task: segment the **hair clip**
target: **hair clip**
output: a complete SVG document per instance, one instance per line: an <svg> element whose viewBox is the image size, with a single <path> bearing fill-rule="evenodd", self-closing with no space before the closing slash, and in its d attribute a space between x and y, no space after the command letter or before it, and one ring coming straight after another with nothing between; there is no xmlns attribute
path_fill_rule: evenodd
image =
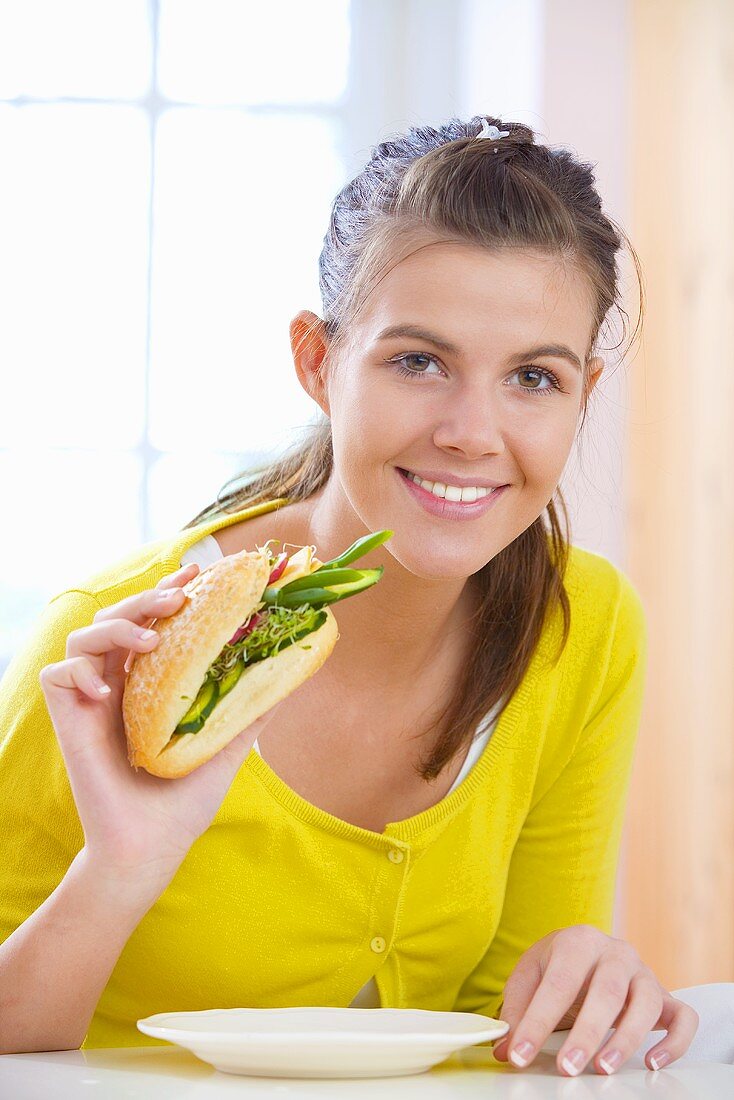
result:
<svg viewBox="0 0 734 1100"><path fill-rule="evenodd" d="M481 123L482 128L480 133L474 136L476 140L485 139L496 140L504 136L509 136L510 131L500 131L496 125L489 125L486 118L482 118Z"/></svg>

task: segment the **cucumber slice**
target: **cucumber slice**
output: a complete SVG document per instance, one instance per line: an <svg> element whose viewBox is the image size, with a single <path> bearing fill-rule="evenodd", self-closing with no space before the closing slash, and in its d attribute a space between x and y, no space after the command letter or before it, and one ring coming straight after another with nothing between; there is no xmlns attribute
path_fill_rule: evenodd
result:
<svg viewBox="0 0 734 1100"><path fill-rule="evenodd" d="M236 685L244 670L244 665L241 660L237 660L233 667L223 676L219 682L219 699L226 695Z"/></svg>
<svg viewBox="0 0 734 1100"><path fill-rule="evenodd" d="M219 696L219 688L216 680L207 678L200 689L194 702L191 707L182 718L174 731L174 735L179 734L198 732L215 706Z"/></svg>

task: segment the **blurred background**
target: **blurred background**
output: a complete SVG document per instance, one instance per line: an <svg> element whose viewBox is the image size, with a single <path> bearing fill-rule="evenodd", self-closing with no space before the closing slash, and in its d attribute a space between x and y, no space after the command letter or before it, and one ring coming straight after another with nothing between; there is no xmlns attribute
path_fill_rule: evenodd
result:
<svg viewBox="0 0 734 1100"><path fill-rule="evenodd" d="M567 147L594 166L605 210L625 227L642 262L647 300L642 340L605 351L607 366L561 484L570 506L573 542L606 556L629 574L644 601L649 627L648 681L623 846L614 934L631 941L667 988L734 979L734 146L734 3L724 0L284 0L273 6L241 0L0 0L0 675L50 597L138 545L180 529L240 470L281 452L317 411L297 382L290 352L288 321L302 307L321 314L317 263L332 198L369 158L371 147L408 127L483 113L530 125L541 143ZM622 259L630 336L641 308L634 269L627 254Z"/></svg>

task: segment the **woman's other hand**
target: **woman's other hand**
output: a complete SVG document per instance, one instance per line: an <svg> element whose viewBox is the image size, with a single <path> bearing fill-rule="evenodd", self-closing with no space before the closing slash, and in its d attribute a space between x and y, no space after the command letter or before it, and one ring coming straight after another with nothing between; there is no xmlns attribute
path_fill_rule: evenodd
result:
<svg viewBox="0 0 734 1100"><path fill-rule="evenodd" d="M613 1074L641 1045L650 1030L666 1029L668 1035L646 1053L645 1064L654 1070L670 1064L686 1052L698 1028L698 1015L692 1008L666 991L628 942L609 936L591 925L576 925L552 932L533 945L520 958L506 983L501 1018L510 1023L510 1030L494 1049L496 1059L509 1062L519 1067L527 1067L553 1031L571 1028L555 1059L560 1073L571 1077L582 1072L592 1057L597 1073ZM609 1028L617 1029L604 1043Z"/></svg>

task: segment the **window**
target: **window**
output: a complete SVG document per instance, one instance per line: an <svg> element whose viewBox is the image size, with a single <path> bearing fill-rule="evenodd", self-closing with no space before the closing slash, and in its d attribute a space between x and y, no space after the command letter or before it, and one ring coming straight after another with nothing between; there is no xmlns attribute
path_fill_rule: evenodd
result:
<svg viewBox="0 0 734 1100"><path fill-rule="evenodd" d="M352 5L346 0L281 0L277 8L236 0L19 0L0 3L0 292L4 305L0 336L4 389L0 427L0 485L5 546L0 581L0 674L48 599L140 544L179 529L214 497L223 482L252 462L277 454L317 410L298 384L293 369L287 326L300 307L321 311L317 263L333 197L356 167L345 163L344 121L351 106Z"/></svg>

